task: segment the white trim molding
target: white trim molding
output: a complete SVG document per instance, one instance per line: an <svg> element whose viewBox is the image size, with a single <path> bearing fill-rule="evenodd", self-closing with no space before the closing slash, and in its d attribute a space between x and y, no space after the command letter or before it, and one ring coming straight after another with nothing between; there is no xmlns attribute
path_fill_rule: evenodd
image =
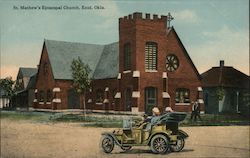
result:
<svg viewBox="0 0 250 158"><path fill-rule="evenodd" d="M140 71L133 71L133 77L134 77L137 78L135 77L139 78L140 76Z"/></svg>
<svg viewBox="0 0 250 158"><path fill-rule="evenodd" d="M202 87L197 87L198 92L199 91L203 91Z"/></svg>
<svg viewBox="0 0 250 158"><path fill-rule="evenodd" d="M92 103L92 99L88 99L88 102L86 103Z"/></svg>
<svg viewBox="0 0 250 158"><path fill-rule="evenodd" d="M156 70L145 70L145 72L149 72L150 73L155 72L159 72Z"/></svg>
<svg viewBox="0 0 250 158"><path fill-rule="evenodd" d="M97 105L103 105L103 103L99 102L94 103Z"/></svg>
<svg viewBox="0 0 250 158"><path fill-rule="evenodd" d="M202 99L198 99L198 103L203 104L204 104L204 100Z"/></svg>
<svg viewBox="0 0 250 158"><path fill-rule="evenodd" d="M133 91L132 94L132 98L140 98L140 91Z"/></svg>
<svg viewBox="0 0 250 158"><path fill-rule="evenodd" d="M162 92L162 97L165 98L170 98L170 94L169 96L168 92Z"/></svg>
<svg viewBox="0 0 250 158"><path fill-rule="evenodd" d="M57 98L56 98L52 100L52 102L57 103L61 103L61 99Z"/></svg>
<svg viewBox="0 0 250 158"><path fill-rule="evenodd" d="M123 73L130 73L132 71L130 70L127 70L123 71Z"/></svg>
<svg viewBox="0 0 250 158"><path fill-rule="evenodd" d="M131 110L132 114L138 114L139 110L139 108L137 107L131 107Z"/></svg>
<svg viewBox="0 0 250 158"><path fill-rule="evenodd" d="M109 100L108 99L104 99L103 103L109 103Z"/></svg>
<svg viewBox="0 0 250 158"><path fill-rule="evenodd" d="M53 88L53 92L60 92L62 90L58 87L54 87L56 88Z"/></svg>
<svg viewBox="0 0 250 158"><path fill-rule="evenodd" d="M121 98L121 92L117 92L114 98L119 99L117 98Z"/></svg>
<svg viewBox="0 0 250 158"><path fill-rule="evenodd" d="M37 102L37 99L34 99L33 102Z"/></svg>
<svg viewBox="0 0 250 158"><path fill-rule="evenodd" d="M179 105L188 106L192 104L188 103L175 103L175 105Z"/></svg>
<svg viewBox="0 0 250 158"><path fill-rule="evenodd" d="M118 80L122 79L121 78L121 73L119 73L117 77Z"/></svg>
<svg viewBox="0 0 250 158"><path fill-rule="evenodd" d="M106 86L105 91L109 91L109 87L107 87Z"/></svg>
<svg viewBox="0 0 250 158"><path fill-rule="evenodd" d="M167 73L168 72L163 72L162 77L163 78L168 78Z"/></svg>

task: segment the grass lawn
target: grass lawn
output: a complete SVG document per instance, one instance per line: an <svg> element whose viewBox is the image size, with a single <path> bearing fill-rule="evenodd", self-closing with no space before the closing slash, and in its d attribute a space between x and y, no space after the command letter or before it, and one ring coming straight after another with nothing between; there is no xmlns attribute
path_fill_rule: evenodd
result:
<svg viewBox="0 0 250 158"><path fill-rule="evenodd" d="M108 117L108 115L95 115L87 114L89 115L85 116L82 114L66 114L62 113L40 112L33 112L25 111L27 112L15 111L1 111L1 119L8 119L17 121L24 120L34 122L56 123L59 122L70 122L83 123L80 125L85 126L93 127L116 128L121 128L123 120L122 117ZM190 115L188 115L184 121L180 123L180 126L217 126L240 125L250 125L249 118L245 118L240 115L219 115L203 114L205 115L201 115L202 120L201 121L199 120L195 122L190 120Z"/></svg>

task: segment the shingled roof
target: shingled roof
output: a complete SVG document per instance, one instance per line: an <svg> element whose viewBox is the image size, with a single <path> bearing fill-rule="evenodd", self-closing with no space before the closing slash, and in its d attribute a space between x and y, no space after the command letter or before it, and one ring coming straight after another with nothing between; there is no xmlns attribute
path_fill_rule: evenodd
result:
<svg viewBox="0 0 250 158"><path fill-rule="evenodd" d="M29 68L25 67L21 67L20 66L19 71L17 76L22 75L22 77L30 77L37 73L37 68Z"/></svg>
<svg viewBox="0 0 250 158"><path fill-rule="evenodd" d="M105 46L103 50L103 52L101 56L98 64L93 75L93 78L95 79L112 78L116 78L119 72L119 43L117 42Z"/></svg>
<svg viewBox="0 0 250 158"><path fill-rule="evenodd" d="M232 67L226 66L222 66L220 67L213 67L207 71L202 74L201 73L202 79L202 83L203 87L225 87L244 88L249 88L249 76L237 70Z"/></svg>
<svg viewBox="0 0 250 158"><path fill-rule="evenodd" d="M35 89L35 85L36 81L37 73L35 74L32 76L31 76L27 86L26 89Z"/></svg>
<svg viewBox="0 0 250 158"><path fill-rule="evenodd" d="M90 75L94 79L98 79L113 78L118 75L118 56L119 52L118 43L114 43L106 45L87 44L83 43L68 42L51 40L45 40L45 46L47 50L53 73L55 79L72 80L71 70L70 66L73 60L80 57L84 63L87 63L92 71Z"/></svg>

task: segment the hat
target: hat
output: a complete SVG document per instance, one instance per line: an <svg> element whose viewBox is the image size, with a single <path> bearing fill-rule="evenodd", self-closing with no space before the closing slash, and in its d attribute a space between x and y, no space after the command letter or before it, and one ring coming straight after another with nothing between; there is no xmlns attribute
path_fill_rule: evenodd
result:
<svg viewBox="0 0 250 158"><path fill-rule="evenodd" d="M156 107L155 106L152 110L152 112L156 114L160 114L160 112L158 108Z"/></svg>
<svg viewBox="0 0 250 158"><path fill-rule="evenodd" d="M166 107L165 110L167 112L173 112L172 108L170 107Z"/></svg>

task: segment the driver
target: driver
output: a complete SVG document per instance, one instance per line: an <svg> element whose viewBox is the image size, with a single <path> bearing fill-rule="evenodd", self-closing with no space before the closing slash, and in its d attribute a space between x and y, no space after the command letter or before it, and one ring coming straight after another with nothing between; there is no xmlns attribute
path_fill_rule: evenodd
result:
<svg viewBox="0 0 250 158"><path fill-rule="evenodd" d="M160 109L159 111L158 107L155 106L152 110L152 115L148 120L148 122L151 122L147 124L145 131L146 130L150 130L152 125L153 124L159 119L160 115Z"/></svg>
<svg viewBox="0 0 250 158"><path fill-rule="evenodd" d="M160 109L159 111L158 107L155 106L152 110L152 114L153 114L150 122L153 124L157 119L158 121L158 119L160 115Z"/></svg>

